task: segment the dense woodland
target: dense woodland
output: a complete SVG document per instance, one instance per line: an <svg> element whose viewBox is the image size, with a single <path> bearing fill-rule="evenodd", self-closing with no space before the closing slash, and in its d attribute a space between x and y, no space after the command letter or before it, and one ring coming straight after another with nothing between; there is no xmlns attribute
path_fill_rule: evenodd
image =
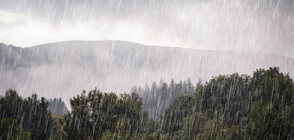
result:
<svg viewBox="0 0 294 140"><path fill-rule="evenodd" d="M189 80L177 83L173 81L169 84L162 81L159 84L153 83L150 88L147 84L144 88L138 87L134 87L131 94L126 94L104 93L97 89L92 90L88 92L84 91L80 94L70 99L71 110L60 117L53 116L52 107L49 101L44 98L39 98L34 93L31 97L21 98L15 90L8 90L5 95L0 100L0 139L7 139L11 140L22 139L27 139L40 140L44 139L85 140L99 139L104 140L124 140L128 139L139 140L163 140L167 139L184 140L210 140L214 139L219 140L245 140L250 139L255 140L270 139L274 140L281 139L286 139L290 140L294 139L294 85L293 80L286 74L281 73L277 67L266 69L259 69L254 72L252 76L235 74L217 76L204 83L198 82L195 86Z"/></svg>

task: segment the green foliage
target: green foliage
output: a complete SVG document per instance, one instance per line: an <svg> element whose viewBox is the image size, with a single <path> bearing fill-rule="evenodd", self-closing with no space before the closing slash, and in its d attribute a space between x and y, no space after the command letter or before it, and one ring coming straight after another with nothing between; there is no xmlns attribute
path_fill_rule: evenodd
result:
<svg viewBox="0 0 294 140"><path fill-rule="evenodd" d="M198 134L202 133L203 129L209 122L211 120L215 118L215 114L211 111L213 110L209 110L205 113L202 113L196 112L190 116L185 118L184 119L184 125L180 132L179 131L181 138L188 139L194 139L196 138Z"/></svg>
<svg viewBox="0 0 294 140"><path fill-rule="evenodd" d="M174 100L167 108L161 122L163 130L167 129L170 131L161 131L170 138L179 139L294 139L294 117L294 86L293 81L289 76L279 72L279 68L271 68L267 70L259 69L253 73L253 76L235 74L215 77L203 85L198 86L195 95L188 95L191 99L190 102L185 101L179 97ZM191 102L195 104L190 106Z"/></svg>
<svg viewBox="0 0 294 140"><path fill-rule="evenodd" d="M55 122L51 115L50 111L47 110L48 105L48 101L44 98L38 99L36 94L34 94L30 97L23 99L19 96L15 90L8 90L6 93L5 97L0 99L0 106L1 118L12 118L16 120L17 124L21 126L23 130L29 131L31 135L31 139L36 140L49 138L55 134L56 130Z"/></svg>
<svg viewBox="0 0 294 140"><path fill-rule="evenodd" d="M141 135L146 129L149 133L153 129L155 124L152 124L152 121L148 121L148 115L146 115L142 109L142 99L138 95L134 93L130 94L122 94L118 97L115 93L103 93L96 89L91 91L86 95L85 90L79 97L79 95L70 100L71 107L72 109L70 113L65 116L65 122L66 122L64 130L67 132L69 139L94 139L101 138L103 132L105 132L104 137L108 137L110 133L104 131L108 130L108 131L113 133L117 129L115 128L116 124L114 123L118 122L117 126L118 125L123 124L124 131L122 132L130 136Z"/></svg>
<svg viewBox="0 0 294 140"><path fill-rule="evenodd" d="M115 140L163 140L167 139L182 140L191 140L195 139L200 140L245 140L250 139L254 140L265 139L273 140L282 139L294 139L294 85L293 81L289 76L279 72L279 68L271 68L267 70L259 69L253 73L253 76L235 74L229 75L221 75L214 78L204 84L198 84L196 91L189 81L186 86L181 86L184 84L176 84L172 81L168 87L163 81L158 88L154 83L151 89L146 88L145 90L137 89L143 96L142 100L137 93L116 95L115 93L103 93L96 89L89 91L87 94L86 91L70 100L71 111L58 121L54 121L47 110L48 102L42 97L39 101L36 95L23 99L17 95L16 91L11 90L7 91L6 96L0 99L1 123L0 129L1 139L17 139L21 138L26 139L77 139L81 140L96 139L106 140L110 139ZM188 87L185 91L194 91L195 94L182 94L183 87ZM148 111L144 110L144 107L148 110L155 114L149 115ZM156 94L159 94L159 99L155 100ZM155 96L147 102L150 96ZM152 93L148 97L145 93ZM162 114L160 118L155 115ZM143 105L144 99L147 104Z"/></svg>
<svg viewBox="0 0 294 140"><path fill-rule="evenodd" d="M221 122L219 120L215 119L211 120L209 120L205 126L205 127L201 128L203 129L201 133L198 135L197 139L202 140L217 140L221 139Z"/></svg>
<svg viewBox="0 0 294 140"><path fill-rule="evenodd" d="M209 109L216 110L218 114L223 118L224 124L228 125L232 125L241 123L245 123L249 110L248 106L250 106L249 96L250 84L251 80L249 76L245 75L239 75L238 73L226 76L219 76L212 79L207 83L197 89L196 95L196 100L195 111L200 112L204 112Z"/></svg>
<svg viewBox="0 0 294 140"><path fill-rule="evenodd" d="M181 129L183 125L183 119L191 114L195 103L194 97L186 95L181 95L171 102L170 106L166 109L164 114L163 117L162 126L162 130L164 133L168 133L171 135L173 135L173 133Z"/></svg>
<svg viewBox="0 0 294 140"><path fill-rule="evenodd" d="M106 131L102 134L102 136L100 140L107 140L114 139L114 134L113 134L109 131L108 130Z"/></svg>
<svg viewBox="0 0 294 140"><path fill-rule="evenodd" d="M30 134L29 132L22 129L18 124L16 120L10 118L6 118L4 119L0 119L0 139L10 140L30 140Z"/></svg>
<svg viewBox="0 0 294 140"><path fill-rule="evenodd" d="M117 140L125 140L129 137L125 135L124 130L125 132L125 127L123 123L121 122L123 121L118 120L116 124L116 127L114 133L112 133L109 131L108 130L102 134L101 140L110 140L108 139Z"/></svg>
<svg viewBox="0 0 294 140"><path fill-rule="evenodd" d="M250 122L249 122L247 130L250 138L253 139L273 139L271 140L280 139L291 139L293 138L294 128L294 119L292 115L293 115L293 106L291 107L292 109L288 108L285 110L279 112L275 110L271 107L269 106L265 106L260 103L257 103L252 110L250 114Z"/></svg>

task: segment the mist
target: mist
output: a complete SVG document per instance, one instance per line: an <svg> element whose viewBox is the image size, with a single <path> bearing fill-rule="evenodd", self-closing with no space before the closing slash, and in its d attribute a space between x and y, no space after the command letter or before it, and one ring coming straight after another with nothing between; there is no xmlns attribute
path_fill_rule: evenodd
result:
<svg viewBox="0 0 294 140"><path fill-rule="evenodd" d="M0 0L0 139L53 140L109 140L170 140L214 140L283 139L294 140L294 0L288 0Z"/></svg>
<svg viewBox="0 0 294 140"><path fill-rule="evenodd" d="M0 11L0 29L1 33L0 38L2 42L23 47L28 47L46 43L70 40L121 40L135 42L148 45L167 46L203 49L206 50L226 50L254 52L260 52L285 56L294 57L293 41L294 35L294 21L293 17L294 9L294 2L287 0L191 0L180 1L174 0L169 1L139 0L122 0L118 1L110 0L66 0L62 1L58 0L47 1L31 0L24 1L20 0L1 0Z"/></svg>

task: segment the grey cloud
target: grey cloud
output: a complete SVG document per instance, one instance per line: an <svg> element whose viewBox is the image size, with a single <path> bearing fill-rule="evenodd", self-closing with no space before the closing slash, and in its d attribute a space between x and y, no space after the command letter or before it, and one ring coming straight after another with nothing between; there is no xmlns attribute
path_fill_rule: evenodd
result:
<svg viewBox="0 0 294 140"><path fill-rule="evenodd" d="M1 9L17 13L25 13L58 26L58 24L64 20L69 20L73 22L77 20L108 20L113 23L128 21L139 23L147 27L151 30L149 36L162 36L164 33L170 35L170 40L177 39L182 43L176 45L187 47L199 47L209 49L219 49L243 51L259 51L294 57L293 41L294 33L294 1L290 0L25 0L0 0L1 4Z"/></svg>

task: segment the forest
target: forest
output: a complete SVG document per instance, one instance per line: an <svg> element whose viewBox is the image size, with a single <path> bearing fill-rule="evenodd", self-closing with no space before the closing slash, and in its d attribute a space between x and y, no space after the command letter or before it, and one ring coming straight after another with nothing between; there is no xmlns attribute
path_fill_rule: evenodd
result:
<svg viewBox="0 0 294 140"><path fill-rule="evenodd" d="M70 109L62 108L57 110L57 114L53 110L52 102L57 102L57 100L50 100L43 97L39 98L36 93L26 98L20 96L18 92L12 89L6 91L5 96L0 97L0 139L11 140L237 140L265 140L276 140L281 139L290 140L294 139L294 86L293 79L287 74L280 72L279 67L272 67L267 69L258 69L251 75L241 75L237 73L226 75L221 75L214 77L206 82L200 81L194 85L189 79L177 83L173 80L169 83L162 81L144 87L134 86L129 94L106 93L101 91L97 88L89 91L84 91L70 99Z"/></svg>

